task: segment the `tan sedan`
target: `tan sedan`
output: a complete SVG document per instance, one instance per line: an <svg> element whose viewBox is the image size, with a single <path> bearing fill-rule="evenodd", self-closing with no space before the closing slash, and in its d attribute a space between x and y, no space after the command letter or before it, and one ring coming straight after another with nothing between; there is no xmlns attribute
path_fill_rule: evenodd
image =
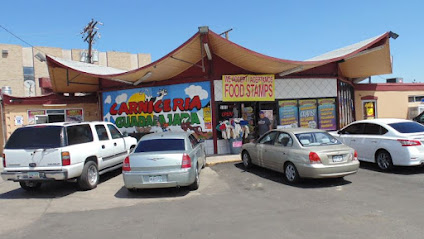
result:
<svg viewBox="0 0 424 239"><path fill-rule="evenodd" d="M316 129L302 128L288 128L269 131L255 142L242 145L241 155L243 163L246 168L256 165L273 170L284 173L285 179L290 183L296 183L302 178L333 178L342 177L356 173L359 167L359 162L357 159L357 154L355 150L343 144L325 131Z"/></svg>

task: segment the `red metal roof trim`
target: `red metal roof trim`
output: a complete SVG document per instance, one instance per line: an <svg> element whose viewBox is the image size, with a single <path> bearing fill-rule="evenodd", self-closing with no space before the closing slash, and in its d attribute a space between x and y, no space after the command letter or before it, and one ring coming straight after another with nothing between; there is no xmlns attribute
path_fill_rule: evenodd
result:
<svg viewBox="0 0 424 239"><path fill-rule="evenodd" d="M354 85L355 90L364 91L424 91L424 83L381 83L379 84L358 84Z"/></svg>
<svg viewBox="0 0 424 239"><path fill-rule="evenodd" d="M47 95L32 97L16 97L4 94L3 95L3 101L5 105L32 105L53 104L69 104L92 103L97 103L97 95L79 96L65 96L57 94L52 93Z"/></svg>

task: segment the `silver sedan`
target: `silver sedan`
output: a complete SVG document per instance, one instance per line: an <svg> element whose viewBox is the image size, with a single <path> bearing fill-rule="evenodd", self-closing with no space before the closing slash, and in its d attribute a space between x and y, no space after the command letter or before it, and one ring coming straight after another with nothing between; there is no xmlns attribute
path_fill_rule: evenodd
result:
<svg viewBox="0 0 424 239"><path fill-rule="evenodd" d="M359 167L359 162L357 159L357 153L351 148L343 144L325 131L316 129L302 128L289 128L287 129L279 129L270 131L253 143L243 144L241 153L243 163L246 168L256 165L273 170L284 173L285 179L290 183L296 183L302 178L329 178L342 177L356 173Z"/></svg>
<svg viewBox="0 0 424 239"><path fill-rule="evenodd" d="M140 139L136 148L124 161L123 168L123 177L125 186L130 192L140 188L159 188L188 186L192 190L198 189L200 181L199 175L201 170L204 166L206 161L205 147L203 142L197 139L195 135L185 132L165 132L146 135Z"/></svg>

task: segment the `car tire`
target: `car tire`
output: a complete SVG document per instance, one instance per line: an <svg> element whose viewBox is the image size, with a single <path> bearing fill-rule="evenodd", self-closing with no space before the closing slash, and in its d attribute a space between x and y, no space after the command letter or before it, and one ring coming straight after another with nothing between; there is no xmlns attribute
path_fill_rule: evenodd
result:
<svg viewBox="0 0 424 239"><path fill-rule="evenodd" d="M298 172L294 164L290 162L289 162L285 165L284 172L284 177L287 182L291 184L295 184L299 182L300 181L300 177Z"/></svg>
<svg viewBox="0 0 424 239"><path fill-rule="evenodd" d="M136 193L137 191L137 189L135 188L125 188L131 193Z"/></svg>
<svg viewBox="0 0 424 239"><path fill-rule="evenodd" d="M80 189L85 190L90 190L96 188L99 181L99 175L97 165L94 161L89 161L85 163L82 173L78 179L78 184Z"/></svg>
<svg viewBox="0 0 424 239"><path fill-rule="evenodd" d="M27 191L34 191L38 190L41 186L42 183L41 182L29 181L21 181L23 182L19 182L22 189L26 190Z"/></svg>
<svg viewBox="0 0 424 239"><path fill-rule="evenodd" d="M393 166L392 158L391 157L390 153L385 150L379 150L376 155L376 156L375 160L380 170L384 171L388 171L392 170Z"/></svg>
<svg viewBox="0 0 424 239"><path fill-rule="evenodd" d="M245 168L248 169L252 167L252 164L250 156L248 152L247 151L243 151L242 156L242 161Z"/></svg>
<svg viewBox="0 0 424 239"><path fill-rule="evenodd" d="M189 189L193 191L198 189L200 184L200 173L196 164L195 173L195 180L190 186L189 184Z"/></svg>

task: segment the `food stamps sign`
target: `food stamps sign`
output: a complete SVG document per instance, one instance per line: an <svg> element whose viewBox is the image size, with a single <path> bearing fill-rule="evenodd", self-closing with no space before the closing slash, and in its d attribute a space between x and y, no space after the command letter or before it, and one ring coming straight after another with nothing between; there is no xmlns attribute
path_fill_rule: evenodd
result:
<svg viewBox="0 0 424 239"><path fill-rule="evenodd" d="M223 102L234 101L275 101L275 80L274 75L222 75L223 89Z"/></svg>
<svg viewBox="0 0 424 239"><path fill-rule="evenodd" d="M212 123L210 103L210 85L208 81L188 84L180 84L169 86L152 87L122 90L103 93L103 116L104 120L114 123L122 132L135 133L162 132L163 131L193 131L204 138L210 138L212 135Z"/></svg>

